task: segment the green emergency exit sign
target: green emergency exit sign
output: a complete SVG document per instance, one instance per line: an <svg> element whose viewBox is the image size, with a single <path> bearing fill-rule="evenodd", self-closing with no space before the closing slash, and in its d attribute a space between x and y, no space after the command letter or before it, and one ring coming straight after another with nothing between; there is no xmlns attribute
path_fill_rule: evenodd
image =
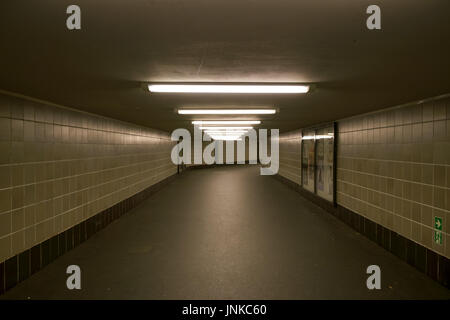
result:
<svg viewBox="0 0 450 320"><path fill-rule="evenodd" d="M434 228L435 226L434 235L434 242L439 245L442 245L442 236L443 238L442 231L442 217L435 216L435 221Z"/></svg>
<svg viewBox="0 0 450 320"><path fill-rule="evenodd" d="M440 230L442 230L442 217L435 216L435 229Z"/></svg>

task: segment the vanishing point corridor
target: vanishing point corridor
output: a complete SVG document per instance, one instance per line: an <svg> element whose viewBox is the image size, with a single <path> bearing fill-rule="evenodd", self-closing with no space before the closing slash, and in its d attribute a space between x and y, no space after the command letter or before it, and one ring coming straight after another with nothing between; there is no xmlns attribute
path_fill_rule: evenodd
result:
<svg viewBox="0 0 450 320"><path fill-rule="evenodd" d="M79 0L0 0L0 317L32 318L42 314L64 320L66 312L75 318L106 318L125 310L127 318L136 314L162 319L293 319L330 312L334 318L413 318L420 312L441 320L449 318L450 284L450 0Z"/></svg>

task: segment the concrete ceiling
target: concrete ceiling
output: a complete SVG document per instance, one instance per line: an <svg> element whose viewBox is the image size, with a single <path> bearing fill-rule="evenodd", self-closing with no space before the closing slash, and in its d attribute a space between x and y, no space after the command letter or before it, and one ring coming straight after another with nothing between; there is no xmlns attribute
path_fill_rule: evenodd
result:
<svg viewBox="0 0 450 320"><path fill-rule="evenodd" d="M179 107L243 106L273 106L281 110L277 115L260 117L263 121L263 127L276 128L286 131L450 92L450 24L448 19L450 1L446 0L319 0L98 0L56 1L2 0L0 6L0 88L79 109L163 130L190 126L191 117L177 115L174 110ZM150 81L289 82L317 83L317 90L307 95L241 95L151 94L141 89L141 83ZM378 4L382 11L382 31L370 31L365 27L366 9L369 4ZM67 6L76 3L82 9L82 30L68 31L65 25Z"/></svg>

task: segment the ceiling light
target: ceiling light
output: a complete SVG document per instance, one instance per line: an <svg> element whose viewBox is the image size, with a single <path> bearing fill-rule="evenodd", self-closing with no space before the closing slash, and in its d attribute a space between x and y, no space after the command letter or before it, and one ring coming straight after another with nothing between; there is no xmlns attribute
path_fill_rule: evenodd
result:
<svg viewBox="0 0 450 320"><path fill-rule="evenodd" d="M229 134L233 135L240 134L244 134L248 132L249 131L240 131L236 130L224 131L211 131L207 130L209 131L205 131L205 133L210 134Z"/></svg>
<svg viewBox="0 0 450 320"><path fill-rule="evenodd" d="M206 114L204 115L212 114L218 114L223 115L227 114L231 115L240 114L275 114L277 110L273 109L178 109L178 114Z"/></svg>
<svg viewBox="0 0 450 320"><path fill-rule="evenodd" d="M333 137L334 136L326 135L309 135L311 136L306 135L308 136L304 136L300 139L305 140L313 140L328 139L332 139Z"/></svg>
<svg viewBox="0 0 450 320"><path fill-rule="evenodd" d="M206 132L236 132L234 133L241 132L247 132L250 130L240 129L227 128L225 129L218 129L213 127L203 131Z"/></svg>
<svg viewBox="0 0 450 320"><path fill-rule="evenodd" d="M259 124L262 122L258 120L246 120L244 121L192 121L192 124L197 125L222 125L220 124L227 125L231 125L236 124L236 125L255 124Z"/></svg>
<svg viewBox="0 0 450 320"><path fill-rule="evenodd" d="M244 127L228 127L212 126L204 127L202 126L198 128L201 130L249 130L254 128L250 126Z"/></svg>
<svg viewBox="0 0 450 320"><path fill-rule="evenodd" d="M215 136L211 136L212 139L217 140L234 141L238 141L242 140L240 136L217 136L213 135Z"/></svg>
<svg viewBox="0 0 450 320"><path fill-rule="evenodd" d="M149 84L147 89L151 92L178 93L246 93L269 94L290 94L307 93L309 90L309 85L303 85L271 84L261 84L257 85L253 84Z"/></svg>

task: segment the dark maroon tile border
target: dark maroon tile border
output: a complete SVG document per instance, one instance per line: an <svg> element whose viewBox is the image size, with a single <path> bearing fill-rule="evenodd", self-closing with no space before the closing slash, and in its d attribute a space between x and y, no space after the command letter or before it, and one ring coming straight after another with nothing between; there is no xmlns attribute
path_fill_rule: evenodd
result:
<svg viewBox="0 0 450 320"><path fill-rule="evenodd" d="M0 295L4 293L5 291L5 286L4 279L5 281L4 266L4 262L0 263Z"/></svg>
<svg viewBox="0 0 450 320"><path fill-rule="evenodd" d="M18 282L19 271L18 266L18 255L17 255L5 261L4 266L5 269L4 274L5 280L4 278L5 286L5 291L10 289L15 286Z"/></svg>
<svg viewBox="0 0 450 320"><path fill-rule="evenodd" d="M447 258L417 243L406 238L399 234L356 213L341 206L331 203L304 189L298 184L279 175L273 176L299 193L304 197L335 216L358 232L376 243L425 274L450 289L450 259Z"/></svg>
<svg viewBox="0 0 450 320"><path fill-rule="evenodd" d="M164 186L176 178L175 174L140 192L129 198L124 200L69 229L1 263L0 264L0 295L38 271L59 257L82 243L99 231L115 220L119 218L147 198L158 191Z"/></svg>

